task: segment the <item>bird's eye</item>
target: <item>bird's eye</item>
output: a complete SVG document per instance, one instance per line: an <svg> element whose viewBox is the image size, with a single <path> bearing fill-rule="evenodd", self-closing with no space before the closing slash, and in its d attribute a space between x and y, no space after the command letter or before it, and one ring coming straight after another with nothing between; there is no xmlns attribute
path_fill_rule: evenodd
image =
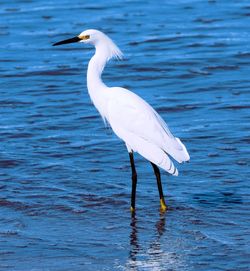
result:
<svg viewBox="0 0 250 271"><path fill-rule="evenodd" d="M90 38L90 35L86 35L80 38L84 39L82 40L86 40Z"/></svg>

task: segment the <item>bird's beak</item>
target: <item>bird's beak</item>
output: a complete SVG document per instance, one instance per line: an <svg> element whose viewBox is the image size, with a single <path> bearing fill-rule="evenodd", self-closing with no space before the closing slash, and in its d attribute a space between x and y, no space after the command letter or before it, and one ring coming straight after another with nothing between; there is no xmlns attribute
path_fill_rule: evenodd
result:
<svg viewBox="0 0 250 271"><path fill-rule="evenodd" d="M71 43L78 42L82 39L77 36L75 37L61 41L53 44L53 46L58 46L59 45Z"/></svg>

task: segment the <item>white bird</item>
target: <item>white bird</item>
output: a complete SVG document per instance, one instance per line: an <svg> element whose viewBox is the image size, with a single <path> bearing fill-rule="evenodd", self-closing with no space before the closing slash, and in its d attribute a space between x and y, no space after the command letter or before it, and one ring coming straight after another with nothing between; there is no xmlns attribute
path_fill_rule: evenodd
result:
<svg viewBox="0 0 250 271"><path fill-rule="evenodd" d="M160 173L158 166L173 175L178 176L178 171L169 157L170 156L180 163L189 160L190 158L186 148L179 138L174 137L170 131L166 123L150 105L136 94L124 88L118 87L108 87L103 83L101 75L106 63L112 58L122 59L122 52L107 35L97 30L91 29L82 32L76 37L55 43L53 46L75 42L80 42L95 46L95 53L89 62L87 74L87 86L90 97L94 105L97 109L105 122L109 123L115 134L125 142L129 154L132 173L131 213L135 211L135 201L137 177L134 161L133 152L136 152L151 162L157 181L160 199L161 210L164 211L168 208L165 203L162 187Z"/></svg>

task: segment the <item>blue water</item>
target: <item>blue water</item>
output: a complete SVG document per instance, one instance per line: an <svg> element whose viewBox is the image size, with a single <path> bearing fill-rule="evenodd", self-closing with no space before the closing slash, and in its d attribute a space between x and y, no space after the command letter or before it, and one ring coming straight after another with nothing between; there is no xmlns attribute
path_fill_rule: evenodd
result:
<svg viewBox="0 0 250 271"><path fill-rule="evenodd" d="M203 0L153 1L126 1L122 0L80 1L2 0L0 6L1 26L0 74L1 80L0 117L0 270L59 270L164 270L185 271L250 270L250 190L249 185L250 101L250 31L250 1ZM157 187L151 165L139 156L135 156L138 173L137 214L132 219L129 210L131 185L129 159L124 145L110 130L106 129L88 97L86 86L86 70L88 61L94 51L91 47L80 44L51 47L53 42L72 37L89 28L97 28L108 34L124 52L125 60L121 62L110 62L105 71L103 77L108 86L121 86L129 88L151 103L168 123L172 132L183 140L190 152L191 163L178 166L180 174L177 178L162 172L163 184L169 211L164 214L160 213Z"/></svg>

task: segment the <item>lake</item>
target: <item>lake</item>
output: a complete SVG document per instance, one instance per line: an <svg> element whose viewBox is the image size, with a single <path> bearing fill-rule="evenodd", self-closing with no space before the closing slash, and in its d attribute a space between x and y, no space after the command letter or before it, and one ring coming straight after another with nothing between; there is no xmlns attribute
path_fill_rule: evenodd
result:
<svg viewBox="0 0 250 271"><path fill-rule="evenodd" d="M0 270L22 271L73 270L148 270L189 271L250 270L250 189L249 184L250 144L250 44L250 1L180 0L176 1L128 0L76 1L3 0L0 6L1 26L0 75L1 79L0 116ZM156 181L151 165L139 155L135 155L138 176L137 211L133 218L130 213L131 174L129 160L125 145L105 126L91 102L86 87L86 73L88 61L94 52L93 48L80 44L51 47L54 42L73 37L90 27L103 31L113 39L124 53L124 61L111 61L104 70L103 79L108 86L120 86L128 88L148 101L167 122L173 134L181 138L187 147L191 157L190 163L178 165L179 176L175 177L161 171L165 196L169 209L166 213L159 212L159 201Z"/></svg>

